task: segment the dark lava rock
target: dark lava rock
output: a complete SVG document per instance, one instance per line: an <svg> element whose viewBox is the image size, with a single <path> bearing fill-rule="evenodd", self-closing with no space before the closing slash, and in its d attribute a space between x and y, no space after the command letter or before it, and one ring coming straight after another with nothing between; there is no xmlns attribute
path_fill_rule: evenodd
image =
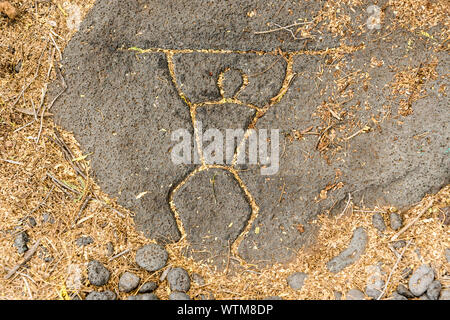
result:
<svg viewBox="0 0 450 320"><path fill-rule="evenodd" d="M29 217L28 219L28 223L30 226L31 227L35 227L37 224L36 219L33 217Z"/></svg>
<svg viewBox="0 0 450 320"><path fill-rule="evenodd" d="M386 226L382 215L379 213L375 213L372 217L372 223L375 228L381 232L383 232L386 230Z"/></svg>
<svg viewBox="0 0 450 320"><path fill-rule="evenodd" d="M411 293L405 285L401 284L400 283L397 287L396 292L401 295L407 298L414 298L415 296L415 295Z"/></svg>
<svg viewBox="0 0 450 320"><path fill-rule="evenodd" d="M109 271L103 264L96 260L93 260L89 262L88 267L88 278L91 284L95 285L96 286L102 286L106 284L109 280L110 276L110 272Z"/></svg>
<svg viewBox="0 0 450 320"><path fill-rule="evenodd" d="M387 299L390 300L409 300L406 297L396 292L395 292Z"/></svg>
<svg viewBox="0 0 450 320"><path fill-rule="evenodd" d="M131 296L127 297L127 300L159 300L159 298L153 293L142 293L144 294L140 294L133 296Z"/></svg>
<svg viewBox="0 0 450 320"><path fill-rule="evenodd" d="M161 246L157 244L150 244L144 246L137 250L135 259L137 264L142 268L150 272L153 272L159 270L165 266L168 258L168 254L166 250Z"/></svg>
<svg viewBox="0 0 450 320"><path fill-rule="evenodd" d="M190 288L190 279L189 275L187 271L181 268L175 268L171 269L167 276L167 279L171 290L174 291L187 292Z"/></svg>
<svg viewBox="0 0 450 320"><path fill-rule="evenodd" d="M251 208L244 194L235 178L229 172L219 169L209 169L198 173L189 179L183 187L175 193L174 200L190 242L190 253L193 257L214 263L222 268L226 268L229 246L239 235L245 227L251 212Z"/></svg>
<svg viewBox="0 0 450 320"><path fill-rule="evenodd" d="M230 191L216 183L216 205L207 172L197 172L183 188L175 189L200 163L177 164L172 161L171 152L178 142L171 139L181 128L193 135L189 103L206 103L195 110L208 128L218 125L221 130L235 119L237 125L247 127L255 109L269 107L255 123L255 129L279 129L279 163L269 177L260 173L267 164L264 157L237 174L260 210L237 244L239 255L248 262L274 263L288 261L300 248L313 242L318 227L311 223L321 212L332 207L334 212L341 212L350 192L355 203L364 199L365 204L392 205L400 208L415 202L450 182L450 159L447 153L449 134L447 107L448 97L433 89L445 84L448 67L447 53L434 50L435 41L423 41L421 35L396 30L385 37L373 37L372 30L364 29L346 38L346 44L355 45L355 51L340 47L340 36L334 36L328 28L312 31L317 40L301 43L285 30L259 34L254 32L268 30L267 22L273 20L274 8L281 8L275 19L280 23L294 20L291 12L301 12L302 19L313 20L324 5L318 1L289 1L280 6L280 0L218 1L206 6L204 0L140 1L98 0L64 50L62 63L67 89L53 105L55 123L74 133L85 154L92 154L91 166L97 181L104 191L135 213L136 226L147 236L160 242L180 240L181 234L173 210L183 203L180 198L189 200L189 190L194 189L203 198L190 200L180 211L179 217L186 225L186 236L192 245L214 253L209 258L219 265L227 258L228 239L232 243L248 220L248 210L241 192L234 187ZM435 57L439 60L436 69L437 78L420 84L421 99L411 102L411 113L405 117L397 107L409 96L393 96L390 85L399 71L414 69ZM347 51L339 69L335 69L319 50L328 48ZM350 23L355 27L367 19L366 8L343 5L342 10L351 15ZM338 106L342 121L331 118L331 124L322 119L317 106L327 107L330 102ZM306 135L300 139L287 139L294 131L309 128L324 134L320 142L316 135ZM218 86L218 76L226 70L222 96L230 97L245 82L234 101L221 103L222 92ZM352 78L342 93L339 78L362 69L368 76ZM326 199L318 199L319 193L336 180L338 169L343 187L329 190ZM58 80L49 91L50 100L62 90ZM234 177L217 176L226 186L235 184ZM377 67L370 66L372 56L385 63ZM350 99L334 101L338 91ZM224 223L215 230L208 229L208 224L217 226L216 219ZM285 76L287 67L297 77L291 79ZM320 81L316 81L317 70L324 70ZM390 24L395 17L386 16L384 24ZM209 232L215 234L206 241L201 238ZM192 181L201 181L197 189L191 186ZM258 13L253 18L245 14L253 10ZM232 208L243 209L231 217ZM176 207L168 205L177 196ZM190 148L188 153L193 157L197 152ZM299 223L304 226L304 232L298 232ZM366 122L372 130L362 130ZM426 137L416 138L423 132L429 133ZM131 48L154 49L144 52ZM230 51L206 51L210 49L222 49ZM160 50L189 49L169 52Z"/></svg>
<svg viewBox="0 0 450 320"><path fill-rule="evenodd" d="M189 296L185 292L181 292L173 291L169 296L169 300L191 300Z"/></svg>
<svg viewBox="0 0 450 320"><path fill-rule="evenodd" d="M21 254L22 254L29 250L28 249L27 243L29 242L29 237L26 231L19 233L15 238L13 246L17 248L18 253Z"/></svg>
<svg viewBox="0 0 450 320"><path fill-rule="evenodd" d="M377 289L372 287L366 286L365 289L365 294L369 297L373 298L374 299L378 299L378 298L381 294L382 291L381 291Z"/></svg>
<svg viewBox="0 0 450 320"><path fill-rule="evenodd" d="M428 288L434 279L434 271L430 266L426 265L421 265L412 275L409 280L409 289L416 297L420 296L427 291Z"/></svg>
<svg viewBox="0 0 450 320"><path fill-rule="evenodd" d="M114 246L112 242L108 242L106 245L106 255L109 257L113 256L114 252Z"/></svg>
<svg viewBox="0 0 450 320"><path fill-rule="evenodd" d="M143 284L138 291L140 293L149 293L155 291L157 287L158 286L156 282L152 281L151 281Z"/></svg>
<svg viewBox="0 0 450 320"><path fill-rule="evenodd" d="M118 287L119 285L119 291L124 292L129 292L137 288L141 279L136 275L132 273L127 271L122 274L119 280Z"/></svg>
<svg viewBox="0 0 450 320"><path fill-rule="evenodd" d="M304 281L307 277L308 275L305 273L301 272L297 272L292 274L287 278L287 281L290 287L295 290L301 290L302 286L303 288Z"/></svg>
<svg viewBox="0 0 450 320"><path fill-rule="evenodd" d="M348 247L337 256L331 260L327 263L327 267L331 272L335 273L339 272L351 264L357 261L364 251L366 246L367 240L367 235L365 230L361 227L354 230L353 236Z"/></svg>
<svg viewBox="0 0 450 320"><path fill-rule="evenodd" d="M346 300L364 300L365 298L365 297L364 293L357 289L352 289L348 291L346 295Z"/></svg>
<svg viewBox="0 0 450 320"><path fill-rule="evenodd" d="M102 292L94 291L90 292L86 297L85 300L115 300L117 299L117 295L113 292L108 290Z"/></svg>
<svg viewBox="0 0 450 320"><path fill-rule="evenodd" d="M83 236L77 239L76 238L76 243L78 247L86 246L94 242L94 240L89 236Z"/></svg>
<svg viewBox="0 0 450 320"><path fill-rule="evenodd" d="M436 280L434 280L429 286L426 292L426 294L430 300L438 300L442 287L440 281Z"/></svg>
<svg viewBox="0 0 450 320"><path fill-rule="evenodd" d="M402 240L398 240L394 242L393 243L393 247L398 250L399 249L400 249L406 246L406 241Z"/></svg>
<svg viewBox="0 0 450 320"><path fill-rule="evenodd" d="M391 214L390 212L390 225L393 230L397 230L401 228L403 223L403 221L401 215L397 213L392 212Z"/></svg>

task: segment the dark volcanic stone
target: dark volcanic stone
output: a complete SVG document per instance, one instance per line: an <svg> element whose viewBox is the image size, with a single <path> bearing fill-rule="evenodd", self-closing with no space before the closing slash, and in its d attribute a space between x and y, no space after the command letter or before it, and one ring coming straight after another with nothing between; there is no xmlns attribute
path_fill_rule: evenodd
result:
<svg viewBox="0 0 450 320"><path fill-rule="evenodd" d="M433 282L434 278L434 271L430 266L426 265L421 265L411 276L409 280L409 290L416 296L420 296L427 291L429 285Z"/></svg>
<svg viewBox="0 0 450 320"><path fill-rule="evenodd" d="M305 273L301 272L297 272L292 274L287 278L287 281L290 287L295 290L301 290L302 286L303 288L304 281L307 277L308 275Z"/></svg>
<svg viewBox="0 0 450 320"><path fill-rule="evenodd" d="M108 281L110 277L110 273L106 267L105 268L103 264L96 260L93 260L89 262L88 267L88 278L91 284L95 285L96 286L101 286L105 285Z"/></svg>
<svg viewBox="0 0 450 320"><path fill-rule="evenodd" d="M142 268L150 272L156 271L164 267L166 263L168 258L168 254L166 250L162 246L155 244L150 244L145 246L144 246L137 250L135 259L137 264Z"/></svg>
<svg viewBox="0 0 450 320"><path fill-rule="evenodd" d="M246 224L251 212L251 208L237 182L228 171L217 169L211 169L198 173L189 179L183 187L175 194L174 201L177 208L191 244L191 253L195 258L214 261L225 269L230 244L237 238Z"/></svg>
<svg viewBox="0 0 450 320"><path fill-rule="evenodd" d="M88 245L94 242L94 240L89 236L83 236L77 239L76 240L76 245L80 247Z"/></svg>
<svg viewBox="0 0 450 320"><path fill-rule="evenodd" d="M181 268L175 268L171 269L167 276L167 279L171 290L174 291L187 292L190 288L190 279L189 275L187 271Z"/></svg>
<svg viewBox="0 0 450 320"><path fill-rule="evenodd" d="M191 300L189 296L185 293L184 292L180 292L174 291L169 296L169 300Z"/></svg>
<svg viewBox="0 0 450 320"><path fill-rule="evenodd" d="M401 228L402 226L403 221L401 215L397 213L392 212L391 214L390 212L390 225L393 230L397 230Z"/></svg>
<svg viewBox="0 0 450 320"><path fill-rule="evenodd" d="M28 249L27 243L29 242L29 237L27 233L28 232L23 231L25 232L20 232L15 238L13 246L14 245L17 249L18 253L21 254L22 254L29 250Z"/></svg>
<svg viewBox="0 0 450 320"><path fill-rule="evenodd" d="M327 267L331 272L335 273L339 272L349 265L357 261L364 251L367 241L367 235L365 230L361 227L354 230L353 236L348 247L337 256L331 260L327 263Z"/></svg>
<svg viewBox="0 0 450 320"><path fill-rule="evenodd" d="M118 285L119 287L119 291L124 292L129 292L137 288L139 284L140 280L140 277L132 273L127 271L121 275Z"/></svg>
<svg viewBox="0 0 450 320"><path fill-rule="evenodd" d="M409 300L406 297L396 292L395 292L387 299L390 300Z"/></svg>
<svg viewBox="0 0 450 320"><path fill-rule="evenodd" d="M365 298L365 297L364 293L357 289L350 289L346 295L346 300L364 300Z"/></svg>
<svg viewBox="0 0 450 320"><path fill-rule="evenodd" d="M440 281L436 280L434 280L429 286L426 292L426 294L430 300L438 300L442 287Z"/></svg>
<svg viewBox="0 0 450 320"><path fill-rule="evenodd" d="M156 282L151 281L143 284L138 291L140 293L149 293L154 291L157 287L158 286Z"/></svg>
<svg viewBox="0 0 450 320"><path fill-rule="evenodd" d="M397 293L401 295L406 297L407 298L414 298L415 296L415 295L411 293L405 285L401 284L399 284L396 290Z"/></svg>
<svg viewBox="0 0 450 320"><path fill-rule="evenodd" d="M192 198L179 213L193 250L187 254L222 265L227 259L228 243L235 244L241 257L252 263L270 264L290 260L300 248L314 242L317 227L310 223L320 213L333 207L332 213L341 212L350 192L355 203L364 200L365 205L391 205L400 208L411 204L450 182L450 159L447 153L449 133L447 109L449 97L436 89L446 84L448 61L447 52L435 52L435 41L423 41L423 37L398 30L381 37L366 29L356 32L349 31L367 19L366 6L342 6L342 11L350 14L347 43L360 48L344 54L338 65L331 62L331 57L315 50L340 47L341 37L333 35L325 22L312 29L313 38L307 41L295 39L288 30L264 33L279 24L287 25L301 18L311 22L323 8L323 2L273 0L219 1L206 5L203 0L143 1L98 0L65 49L62 63L67 89L52 107L56 123L73 132L86 154L90 153L93 173L102 189L135 213L136 226L147 236L160 242L180 240L181 233L169 200L188 200L188 188L202 199ZM256 129L279 129L279 170L269 176L260 175L264 164L260 162L238 172L260 212L247 231L244 227L249 217L242 193L233 186L228 194L226 188L235 184L225 173L221 183L215 183L217 204L213 200L209 174L198 173L176 195L171 191L200 164L175 164L170 157L176 143L171 137L179 128L193 134L191 116L197 116L207 128L216 127L220 129L246 127L258 108L268 107L268 111L255 124ZM398 106L411 95L395 97L391 89L398 71L417 69L435 57L439 59L436 79L429 79L417 88L422 98L411 103L411 115L398 115ZM223 96L230 98L244 84L234 100L219 101L222 95L217 85L218 75L229 68L223 80ZM294 130L301 131L310 127L312 133L322 133L321 140L313 134L291 139ZM321 191L337 182L337 171L342 185L328 189L326 198L319 198ZM331 105L341 119L322 117ZM200 106L191 114L188 105L189 101L209 103ZM61 90L59 80L48 92L54 98ZM354 73L344 90L337 80ZM286 68L291 66L296 78L285 78ZM387 14L382 24L389 25L396 18ZM132 47L158 49L142 53ZM371 65L374 57L383 62L379 67ZM309 50L308 54L289 54L297 50ZM291 84L286 92L280 90L283 84ZM188 186L193 181L201 181L197 187ZM169 52L160 49L190 49ZM214 225L215 230L208 229L208 224ZM197 251L212 252L195 255ZM206 239L209 230L214 234ZM362 131L366 123L370 129Z"/></svg>
<svg viewBox="0 0 450 320"><path fill-rule="evenodd" d="M115 300L117 299L117 295L113 292L108 290L108 291L99 292L97 291L93 291L88 294L85 299L86 300Z"/></svg>
<svg viewBox="0 0 450 320"><path fill-rule="evenodd" d="M386 230L386 226L382 215L379 213L375 213L372 217L372 222L373 226L381 232L383 232Z"/></svg>

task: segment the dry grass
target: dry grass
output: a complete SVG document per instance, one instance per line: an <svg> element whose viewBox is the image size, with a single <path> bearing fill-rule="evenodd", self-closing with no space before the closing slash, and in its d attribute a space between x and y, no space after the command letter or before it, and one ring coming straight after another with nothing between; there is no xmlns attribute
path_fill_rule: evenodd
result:
<svg viewBox="0 0 450 320"><path fill-rule="evenodd" d="M60 60L60 53L74 32L67 27L68 9L62 0L43 2L9 0L20 12L13 22L5 16L0 17L0 182L0 299L50 299L67 298L67 294L76 293L82 296L93 289L86 279L86 264L92 259L99 259L113 272L107 288L117 291L118 278L124 270L134 271L144 280L157 280L162 271L152 274L141 271L134 262L134 252L140 246L151 241L135 231L132 215L99 190L92 178L82 179L64 157L63 152L50 138L54 136L52 117L41 116L51 102L46 95L46 86L58 77L52 62ZM321 245L298 253L297 258L291 263L258 270L247 264L234 274L220 273L207 266L183 257L182 253L186 246L185 242L169 245L170 265L180 266L202 275L207 283L203 286L193 285L190 291L192 297L212 291L217 299L257 299L276 294L287 299L334 299L333 290L344 292L352 288L363 289L369 274L367 267L381 262L387 277L397 258L388 246L390 237L395 233L390 230L381 238L371 225L371 212L351 206L347 215L336 217L319 216L316 223L321 225L318 241ZM450 246L449 228L441 223L440 209L450 205L450 185L436 195L429 196L403 215L406 224L413 219L419 210L433 198L434 207L402 235L400 239L413 240L392 276L387 292L388 296L401 280L401 271L407 267L415 267L423 263L431 263L445 287L449 287L449 265L445 263L444 250ZM430 9L427 1L390 1L398 12L399 25L416 30L434 25L439 21L447 22L448 6L443 6L443 1L433 2ZM347 245L354 229L361 225L368 231L369 243L365 253L360 260L337 275L329 273L324 264ZM22 230L27 231L31 239L29 247L39 240L41 245L30 261L9 279L4 278L8 271L23 260L12 245L15 235ZM346 3L358 5L357 1L331 1L324 7L317 21L325 21L326 28L341 35L346 29L348 19L335 9ZM89 156L84 158L72 134L62 131L62 138L78 159L77 163L89 176ZM295 270L309 273L303 289L298 293L287 286L286 277ZM74 190L75 194L61 191L48 176L48 172ZM115 254L131 250L110 262L105 246L109 241L113 244ZM79 248L74 241L82 235L90 235L95 243ZM70 1L79 5L84 16L95 0ZM155 294L166 299L169 293L162 284ZM52 214L55 223L42 223L44 213ZM37 220L37 226L31 227L27 222L31 215ZM389 208L376 208L386 217ZM94 195L85 208L83 204L88 195ZM337 113L336 105L328 106Z"/></svg>

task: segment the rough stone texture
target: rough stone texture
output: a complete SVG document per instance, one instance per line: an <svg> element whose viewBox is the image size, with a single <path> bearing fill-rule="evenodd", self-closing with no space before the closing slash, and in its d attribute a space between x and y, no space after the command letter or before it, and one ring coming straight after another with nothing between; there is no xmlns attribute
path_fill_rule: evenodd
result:
<svg viewBox="0 0 450 320"><path fill-rule="evenodd" d="M94 291L90 292L86 297L85 300L115 300L117 299L117 295L113 292L108 290L102 292Z"/></svg>
<svg viewBox="0 0 450 320"><path fill-rule="evenodd" d="M381 263L377 265L366 266L366 270L369 275L367 279L367 281L366 286L364 290L366 295L374 299L377 299L380 295L382 291L384 288L385 283L383 279L384 279L383 272L381 267Z"/></svg>
<svg viewBox="0 0 450 320"><path fill-rule="evenodd" d="M331 272L335 273L339 272L351 264L357 261L364 251L367 241L367 235L365 230L361 227L354 230L353 236L348 247L337 256L331 260L327 263L327 267Z"/></svg>
<svg viewBox="0 0 450 320"><path fill-rule="evenodd" d="M124 292L129 292L137 288L141 279L136 275L132 273L127 271L121 275L118 285L119 287L119 291Z"/></svg>
<svg viewBox="0 0 450 320"><path fill-rule="evenodd" d="M96 286L101 286L105 285L108 281L110 277L110 273L109 271L103 264L96 260L93 260L89 262L88 267L88 278L91 284L95 285Z"/></svg>
<svg viewBox="0 0 450 320"><path fill-rule="evenodd" d="M415 296L415 295L411 293L405 285L401 284L399 284L396 290L397 293L407 298L414 298Z"/></svg>
<svg viewBox="0 0 450 320"><path fill-rule="evenodd" d="M446 248L445 251L445 256L448 263L450 263L450 249L448 248Z"/></svg>
<svg viewBox="0 0 450 320"><path fill-rule="evenodd" d="M138 292L141 293L149 293L155 291L158 286L156 282L152 281L144 283L139 289Z"/></svg>
<svg viewBox="0 0 450 320"><path fill-rule="evenodd" d="M195 258L210 261L214 261L219 265L225 267L230 244L232 244L245 227L251 212L250 206L246 200L245 196L234 177L227 171L219 169L211 169L206 171L199 172L188 180L184 186L175 194L174 201L191 245L191 253Z"/></svg>
<svg viewBox="0 0 450 320"><path fill-rule="evenodd" d="M173 291L169 296L169 300L191 300L189 296L185 292L181 292Z"/></svg>
<svg viewBox="0 0 450 320"><path fill-rule="evenodd" d="M83 236L77 239L76 240L76 245L80 247L88 245L94 242L94 240L89 236Z"/></svg>
<svg viewBox="0 0 450 320"><path fill-rule="evenodd" d="M174 268L172 269L171 269L167 276L167 279L171 290L174 291L186 292L189 291L190 287L190 279L189 275L187 271L181 268Z"/></svg>
<svg viewBox="0 0 450 320"><path fill-rule="evenodd" d="M395 292L387 299L390 300L409 300L406 297L396 292Z"/></svg>
<svg viewBox="0 0 450 320"><path fill-rule="evenodd" d="M439 280L434 280L429 286L427 289L426 294L430 300L438 300L442 287L442 286Z"/></svg>
<svg viewBox="0 0 450 320"><path fill-rule="evenodd" d="M305 273L301 272L298 272L291 274L287 279L288 284L292 289L297 290L301 290L301 289L303 286L304 282L308 275Z"/></svg>
<svg viewBox="0 0 450 320"><path fill-rule="evenodd" d="M430 266L426 265L421 265L411 276L409 282L409 290L416 296L420 296L427 291L429 285L433 282L434 278L434 271Z"/></svg>
<svg viewBox="0 0 450 320"><path fill-rule="evenodd" d="M381 232L383 232L386 230L386 226L382 215L379 213L375 213L372 217L372 223L375 228Z"/></svg>
<svg viewBox="0 0 450 320"><path fill-rule="evenodd" d="M140 294L133 296L131 296L127 297L127 300L159 300L159 298L153 293L142 293L144 294Z"/></svg>
<svg viewBox="0 0 450 320"><path fill-rule="evenodd" d="M137 264L142 268L150 272L156 271L164 267L166 263L168 258L168 254L166 250L161 246L157 244L150 244L142 247L137 250L135 259Z"/></svg>
<svg viewBox="0 0 450 320"><path fill-rule="evenodd" d="M390 225L393 230L397 230L401 228L403 223L403 221L401 215L397 213L392 212L391 214L390 212Z"/></svg>
<svg viewBox="0 0 450 320"><path fill-rule="evenodd" d="M383 31L362 32L347 40L351 45L365 44L364 49L342 55L343 66L338 71L327 56L298 54L293 59L293 72L298 73L285 96L258 121L256 128L280 129L280 169L271 177L260 175L261 163L239 173L260 209L258 216L240 244L238 253L249 262L269 264L289 260L299 248L314 241L315 230L310 223L317 215L335 205L333 211L340 212L349 192L356 203L363 199L366 206L389 204L400 208L409 205L450 182L448 148L449 132L447 112L448 98L437 90L448 81L443 76L425 83L426 93L421 92L422 99L411 103L413 113L406 117L397 115L398 98L392 95L390 85L398 69L416 68L436 55L440 60L435 71L441 76L448 71L448 59L445 52L434 52L431 41L424 41L420 36L399 31L383 36ZM181 127L192 133L191 116L185 102L179 97L169 74L166 55L162 52L137 54L127 48L256 50L271 51L279 48L284 52L338 47L341 41L327 30L313 30L314 41L295 40L286 29L259 35L254 32L269 29L268 22L286 25L299 18L310 21L322 7L323 3L276 0L216 1L206 6L203 0L178 0L169 2L98 0L65 50L62 65L68 89L53 106L56 123L73 132L83 148L84 154L90 154L92 169L101 188L136 214L136 226L148 236L161 242L179 240L180 233L168 202L169 193L196 165L176 165L171 161L172 133ZM220 73L230 66L249 74L249 85L238 94L243 102L264 106L282 85L285 62L281 56L252 54L191 52L173 55L178 85L193 102L218 99L220 92L215 84ZM245 107L230 104L198 108L197 115L209 125L245 127L254 112ZM323 132L328 125L317 116L318 107L327 102L341 107L342 122L332 118L334 127L329 131L336 135L327 150L318 151L317 135L306 135L298 139L286 139L293 130L303 130L312 126L312 132ZM232 225L237 228L231 232L223 226L215 232L219 241L202 243L195 240L212 220L202 221L198 228L187 228L187 236L197 247L206 247L216 255L214 263L223 264L226 239L235 240L237 230L242 230L244 211L235 214L240 218ZM338 100L336 80L361 69L365 75L349 83L345 90L349 99ZM225 96L231 96L243 81L235 71L229 71L224 80ZM367 18L366 5L350 8L344 5L342 9L352 16L350 26ZM342 187L329 189L326 199L318 199L320 192L336 181L337 170ZM210 200L198 202L193 208L203 214L209 212ZM342 140L363 128L367 122L373 130ZM394 15L388 6L383 24L390 24ZM196 212L189 211L180 215L186 220L195 220ZM234 204L231 200L223 215L229 217ZM372 65L373 56L384 63L379 68ZM57 83L49 94L55 96L60 90ZM362 125L345 131L354 120ZM316 81L318 70L323 70L320 81ZM298 232L298 224L304 225L304 232ZM242 197L234 192L230 199ZM416 138L426 132L426 137ZM280 202L281 189L284 193Z"/></svg>
<svg viewBox="0 0 450 320"><path fill-rule="evenodd" d="M29 250L28 249L27 243L29 242L29 237L27 233L28 232L20 232L15 238L13 246L16 247L18 253L21 254L22 254Z"/></svg>
<svg viewBox="0 0 450 320"><path fill-rule="evenodd" d="M348 291L346 295L346 300L364 300L365 298L365 297L364 293L357 289L352 289Z"/></svg>

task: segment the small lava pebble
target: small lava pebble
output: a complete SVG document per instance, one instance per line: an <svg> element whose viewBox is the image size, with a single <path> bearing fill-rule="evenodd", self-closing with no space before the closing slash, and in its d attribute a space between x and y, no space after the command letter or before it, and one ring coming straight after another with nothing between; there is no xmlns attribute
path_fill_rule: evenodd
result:
<svg viewBox="0 0 450 320"><path fill-rule="evenodd" d="M190 288L190 278L188 272L182 268L174 268L172 269L171 269L167 276L167 279L171 290L174 291L187 292Z"/></svg>
<svg viewBox="0 0 450 320"><path fill-rule="evenodd" d="M415 296L415 295L411 293L405 285L401 284L400 283L397 287L396 292L401 295L407 298L414 298Z"/></svg>
<svg viewBox="0 0 450 320"><path fill-rule="evenodd" d="M421 265L412 275L409 280L409 289L416 297L420 296L427 291L429 285L433 282L434 278L434 272L432 268L427 265Z"/></svg>
<svg viewBox="0 0 450 320"><path fill-rule="evenodd" d="M437 280L434 280L429 286L427 290L426 294L430 300L438 300L440 292L442 288L442 287L441 283Z"/></svg>
<svg viewBox="0 0 450 320"><path fill-rule="evenodd" d="M364 300L365 298L365 297L364 293L357 289L350 289L346 295L346 300Z"/></svg>
<svg viewBox="0 0 450 320"><path fill-rule="evenodd" d="M91 284L95 285L96 286L101 286L105 285L108 281L110 277L110 273L108 269L105 268L103 264L96 260L93 260L89 262L88 267L88 278Z"/></svg>
<svg viewBox="0 0 450 320"><path fill-rule="evenodd" d="M133 296L131 296L127 297L127 300L159 300L157 296L153 293L143 293L145 294L140 294Z"/></svg>
<svg viewBox="0 0 450 320"><path fill-rule="evenodd" d="M14 245L17 249L18 253L21 254L22 254L29 250L28 249L27 243L29 242L29 238L28 234L24 231L24 232L19 233L16 237L14 241Z"/></svg>
<svg viewBox="0 0 450 320"><path fill-rule="evenodd" d="M301 290L302 286L303 288L304 281L307 277L307 274L302 272L298 272L291 274L287 279L287 281L290 287L295 290Z"/></svg>
<svg viewBox="0 0 450 320"><path fill-rule="evenodd" d="M28 223L30 226L31 227L35 227L37 224L36 219L33 217L29 217L28 219Z"/></svg>
<svg viewBox="0 0 450 320"><path fill-rule="evenodd" d="M169 296L169 300L191 300L189 296L185 293L184 292L180 292L174 291Z"/></svg>
<svg viewBox="0 0 450 320"><path fill-rule="evenodd" d="M129 292L137 288L141 279L136 275L130 272L126 271L121 276L118 283L119 291L124 292Z"/></svg>
<svg viewBox="0 0 450 320"><path fill-rule="evenodd" d="M94 291L90 292L86 297L85 300L115 300L117 299L117 295L113 292L108 290L102 292Z"/></svg>
<svg viewBox="0 0 450 320"><path fill-rule="evenodd" d="M390 225L393 230L397 230L401 228L403 223L402 219L400 215L400 214L392 212L391 214L390 212Z"/></svg>
<svg viewBox="0 0 450 320"><path fill-rule="evenodd" d="M165 266L167 262L168 257L168 253L162 246L155 244L150 244L145 246L144 246L137 250L135 259L137 264L142 268L150 272L153 272L159 270Z"/></svg>
<svg viewBox="0 0 450 320"><path fill-rule="evenodd" d="M47 213L44 213L43 215L42 222L44 223L48 223L53 224L55 221L51 214Z"/></svg>
<svg viewBox="0 0 450 320"><path fill-rule="evenodd" d="M153 281L151 281L143 284L138 291L140 293L149 293L155 291L157 287L157 283Z"/></svg>
<svg viewBox="0 0 450 320"><path fill-rule="evenodd" d="M381 232L383 232L386 230L386 226L383 218L381 214L379 213L375 213L372 217L372 222L373 226Z"/></svg>
<svg viewBox="0 0 450 320"><path fill-rule="evenodd" d="M398 250L399 249L400 249L406 246L406 241L402 240L397 240L399 241L395 241L393 244L393 247Z"/></svg>
<svg viewBox="0 0 450 320"><path fill-rule="evenodd" d="M89 236L83 236L77 239L76 238L76 243L78 247L86 246L94 242L94 240Z"/></svg>
<svg viewBox="0 0 450 320"><path fill-rule="evenodd" d="M450 249L448 248L446 249L445 250L445 256L448 263L450 263Z"/></svg>
<svg viewBox="0 0 450 320"><path fill-rule="evenodd" d="M387 299L390 300L409 300L406 297L396 292L395 292Z"/></svg>

